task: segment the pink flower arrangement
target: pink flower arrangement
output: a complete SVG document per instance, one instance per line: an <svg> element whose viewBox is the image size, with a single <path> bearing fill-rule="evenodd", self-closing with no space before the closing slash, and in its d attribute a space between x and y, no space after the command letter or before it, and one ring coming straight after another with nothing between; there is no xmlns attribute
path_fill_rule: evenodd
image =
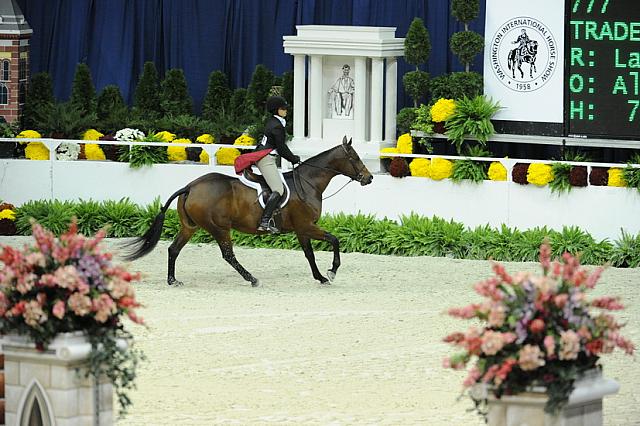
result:
<svg viewBox="0 0 640 426"><path fill-rule="evenodd" d="M28 334L41 348L60 332L84 331L95 333L98 329L121 327L121 317L127 316L136 323L142 323L142 319L135 314L139 304L135 299L132 282L139 279L138 275L127 272L125 268L111 264L112 255L101 251L99 244L105 236L105 231L99 231L94 238L87 238L77 233L77 224L73 222L68 232L56 239L52 233L34 222L32 229L36 244L32 247L25 246L22 251L9 246L0 246L0 260L3 264L0 274L0 333Z"/></svg>
<svg viewBox="0 0 640 426"><path fill-rule="evenodd" d="M27 334L40 351L59 333L84 331L92 346L87 372L95 377L107 376L112 381L123 415L132 402L125 392L134 386L135 371L139 361L145 359L142 352L133 347L132 335L123 328L122 319L127 316L133 323L143 324L142 318L138 316L136 310L140 305L136 300L132 283L140 279L139 274L131 274L123 267L112 264L112 254L102 251L99 245L105 236L105 231L101 230L92 238L87 238L78 233L75 220L66 233L57 238L51 232L34 222L32 228L35 245L30 247L26 245L22 250L0 244L0 334Z"/></svg>
<svg viewBox="0 0 640 426"><path fill-rule="evenodd" d="M600 355L614 351L616 347L631 355L635 349L634 344L620 335L622 326L608 311L624 309L618 298L606 296L587 300L586 292L594 288L603 270L602 266L590 272L581 267L577 258L565 253L560 260L551 260L551 249L545 241L540 248L541 275L520 272L510 276L502 265L493 262L494 276L475 285L475 291L488 300L484 302L448 310L450 315L464 319L475 319L485 324L482 328L473 327L465 333L455 332L443 339L462 350L442 362L446 368L464 369L472 362L468 377L463 384L466 389L479 384L486 384L496 397L506 394L516 394L536 385L545 386L549 398L545 410L554 414L566 404L575 380L589 369L601 368L598 362ZM480 412L485 401L475 401Z"/></svg>

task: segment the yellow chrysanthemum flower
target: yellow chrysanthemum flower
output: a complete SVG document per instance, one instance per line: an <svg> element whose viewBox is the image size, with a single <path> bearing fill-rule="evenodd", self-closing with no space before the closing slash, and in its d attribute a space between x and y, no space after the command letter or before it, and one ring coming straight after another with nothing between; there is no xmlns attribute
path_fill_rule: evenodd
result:
<svg viewBox="0 0 640 426"><path fill-rule="evenodd" d="M0 212L0 220L4 219L8 219L12 221L16 220L15 219L15 213L13 210L9 209L5 209L1 211Z"/></svg>
<svg viewBox="0 0 640 426"><path fill-rule="evenodd" d="M86 144L85 147L85 155L87 160L104 160L107 158L106 157L101 147L97 144Z"/></svg>
<svg viewBox="0 0 640 426"><path fill-rule="evenodd" d="M203 149L200 154L200 156L199 158L201 163L208 164L209 164L210 158L208 152Z"/></svg>
<svg viewBox="0 0 640 426"><path fill-rule="evenodd" d="M430 177L435 180L440 180L448 178L451 176L453 169L453 162L449 160L441 158L433 158L431 164Z"/></svg>
<svg viewBox="0 0 640 426"><path fill-rule="evenodd" d="M239 150L235 148L221 148L216 151L215 155L217 164L222 165L233 165L235 160L240 154Z"/></svg>
<svg viewBox="0 0 640 426"><path fill-rule="evenodd" d="M398 149L395 147L389 147L385 148L382 148L380 151L381 155L383 153L398 153ZM394 158L392 157L390 157L382 155L379 157L382 159Z"/></svg>
<svg viewBox="0 0 640 426"><path fill-rule="evenodd" d="M234 145L239 145L248 146L255 145L255 139L250 136L246 134L243 134L234 140Z"/></svg>
<svg viewBox="0 0 640 426"><path fill-rule="evenodd" d="M32 130L24 130L17 135L16 138L41 138L41 134L39 132Z"/></svg>
<svg viewBox="0 0 640 426"><path fill-rule="evenodd" d="M405 133L398 138L396 147L398 152L404 154L410 154L414 151L412 149L413 147L412 138L410 134L409 133Z"/></svg>
<svg viewBox="0 0 640 426"><path fill-rule="evenodd" d="M176 135L167 131L163 131L156 133L155 136L159 138L164 142L173 142L176 137Z"/></svg>
<svg viewBox="0 0 640 426"><path fill-rule="evenodd" d="M507 171L505 167L499 162L496 161L491 163L488 172L488 176L490 180L495 181L507 181Z"/></svg>
<svg viewBox="0 0 640 426"><path fill-rule="evenodd" d="M554 179L554 176L551 165L539 163L533 163L528 167L527 177L527 181L532 184L539 186L545 186Z"/></svg>
<svg viewBox="0 0 640 426"><path fill-rule="evenodd" d="M626 187L627 185L623 175L623 170L620 168L610 168L608 171L608 186L615 187Z"/></svg>
<svg viewBox="0 0 640 426"><path fill-rule="evenodd" d="M424 158L415 158L409 165L410 173L411 171L411 176L422 177L427 177L427 178L431 176L431 160Z"/></svg>
<svg viewBox="0 0 640 426"><path fill-rule="evenodd" d="M25 149L25 155L27 159L34 160L49 160L49 150L43 143L39 142L30 142Z"/></svg>
<svg viewBox="0 0 640 426"><path fill-rule="evenodd" d="M168 161L183 161L187 160L186 148L183 146L167 146ZM169 142L176 143L186 143L190 144L191 143L190 139L182 138L180 139L175 139Z"/></svg>
<svg viewBox="0 0 640 426"><path fill-rule="evenodd" d="M199 136L198 136L196 140L197 143L207 144L211 144L214 143L215 139L211 134L203 134Z"/></svg>
<svg viewBox="0 0 640 426"><path fill-rule="evenodd" d="M87 129L89 130L85 131L82 137L83 140L87 140L96 141L100 139L100 137L104 136L102 133L94 129Z"/></svg>
<svg viewBox="0 0 640 426"><path fill-rule="evenodd" d="M433 122L443 122L447 120L452 116L455 111L456 106L454 100L450 99L440 98L431 108L431 118Z"/></svg>

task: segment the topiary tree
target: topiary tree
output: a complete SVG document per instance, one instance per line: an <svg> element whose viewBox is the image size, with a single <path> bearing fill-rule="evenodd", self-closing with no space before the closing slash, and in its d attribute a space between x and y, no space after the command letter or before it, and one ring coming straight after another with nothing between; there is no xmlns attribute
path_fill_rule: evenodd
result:
<svg viewBox="0 0 640 426"><path fill-rule="evenodd" d="M452 14L456 19L464 24L465 31L454 33L450 40L450 47L453 53L458 57L460 61L465 67L465 71L469 72L471 63L476 55L480 53L484 47L484 38L478 33L469 30L469 22L478 17L479 11L479 0L452 0Z"/></svg>
<svg viewBox="0 0 640 426"><path fill-rule="evenodd" d="M90 70L87 64L79 63L76 68L72 88L70 103L74 107L80 112L83 117L91 114L96 113L96 91L92 81Z"/></svg>
<svg viewBox="0 0 640 426"><path fill-rule="evenodd" d="M144 63L143 71L139 78L135 91L133 109L136 116L145 119L153 119L161 116L160 97L160 89L157 69L153 62L148 61Z"/></svg>
<svg viewBox="0 0 640 426"><path fill-rule="evenodd" d="M46 115L56 102L53 93L53 86L51 76L46 72L41 72L32 75L28 88L21 118L21 127L24 129L39 129L40 114Z"/></svg>
<svg viewBox="0 0 640 426"><path fill-rule="evenodd" d="M182 69L170 69L161 84L160 97L160 104L164 115L171 115L175 116L188 114L192 114L192 100L188 92L187 83Z"/></svg>
<svg viewBox="0 0 640 426"><path fill-rule="evenodd" d="M273 72L265 66L259 63L254 70L251 81L247 90L247 104L251 113L255 119L258 119L264 115L266 101L270 94L271 89L274 84L275 78Z"/></svg>
<svg viewBox="0 0 640 426"><path fill-rule="evenodd" d="M202 107L202 118L208 120L214 121L227 114L228 112L230 100L232 92L229 86L227 76L221 71L213 71L209 76L207 92Z"/></svg>
<svg viewBox="0 0 640 426"><path fill-rule="evenodd" d="M403 77L403 83L405 90L412 98L414 102L414 107L417 107L420 99L426 95L429 89L429 79L430 77L428 73L419 69L420 64L426 63L431 51L431 46L429 34L421 18L415 17L411 23L405 38L404 47L404 58L407 63L414 65L416 69L407 73Z"/></svg>

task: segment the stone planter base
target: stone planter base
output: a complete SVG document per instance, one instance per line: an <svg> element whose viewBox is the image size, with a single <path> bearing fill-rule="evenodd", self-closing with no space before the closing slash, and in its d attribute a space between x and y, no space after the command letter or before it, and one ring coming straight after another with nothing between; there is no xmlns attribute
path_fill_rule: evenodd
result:
<svg viewBox="0 0 640 426"><path fill-rule="evenodd" d="M555 417L544 412L544 407L548 399L543 388L535 388L531 391L512 396L503 395L499 400L490 394L488 398L488 426L519 426L523 425L532 426L599 426L603 425L602 401L603 397L617 393L619 389L619 385L615 380L602 378L600 371L594 371L582 379L575 382L575 387L565 408Z"/></svg>
<svg viewBox="0 0 640 426"><path fill-rule="evenodd" d="M34 345L25 336L5 335L0 342L5 358L5 375L6 425L38 424L62 426L73 425L113 425L113 392L112 385L106 377L98 381L91 376L85 378L85 365L92 346L82 333L63 333L54 339L44 352L36 350Z"/></svg>

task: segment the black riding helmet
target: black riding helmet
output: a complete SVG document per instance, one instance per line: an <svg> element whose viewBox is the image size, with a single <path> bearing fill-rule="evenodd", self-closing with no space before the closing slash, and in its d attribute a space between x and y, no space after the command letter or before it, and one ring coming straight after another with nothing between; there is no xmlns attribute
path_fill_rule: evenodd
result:
<svg viewBox="0 0 640 426"><path fill-rule="evenodd" d="M289 109L289 106L284 98L279 96L272 96L267 99L266 104L266 110L271 114L277 115L277 111L281 108L285 109Z"/></svg>

